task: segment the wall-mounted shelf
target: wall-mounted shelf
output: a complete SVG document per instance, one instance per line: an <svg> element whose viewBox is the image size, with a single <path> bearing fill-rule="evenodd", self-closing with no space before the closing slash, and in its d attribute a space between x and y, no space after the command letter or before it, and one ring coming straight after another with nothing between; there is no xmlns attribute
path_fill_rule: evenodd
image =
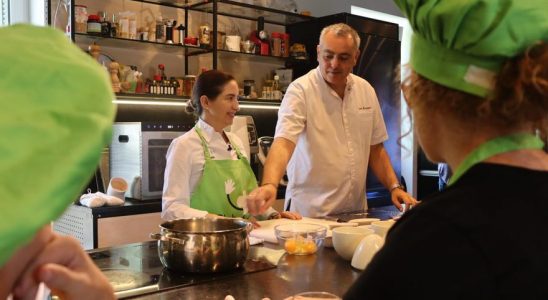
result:
<svg viewBox="0 0 548 300"><path fill-rule="evenodd" d="M107 47L124 48L129 48L139 50L161 49L161 51L171 53L183 53L182 50L186 48L187 50L187 55L193 55L212 52L210 50L201 48L196 46L192 46L177 44L172 44L160 43L145 41L112 37L104 37L95 35L91 35L83 33L75 33L75 42L78 44L91 44L94 42L101 46Z"/></svg>
<svg viewBox="0 0 548 300"><path fill-rule="evenodd" d="M211 13L216 12L219 15L241 19L244 19L256 21L260 17L264 17L265 23L275 24L284 26L313 19L312 17L290 12L283 11L266 7L257 6L240 2L225 0L217 0L216 2L217 8L215 12L213 0L212 1L193 4L189 9Z"/></svg>

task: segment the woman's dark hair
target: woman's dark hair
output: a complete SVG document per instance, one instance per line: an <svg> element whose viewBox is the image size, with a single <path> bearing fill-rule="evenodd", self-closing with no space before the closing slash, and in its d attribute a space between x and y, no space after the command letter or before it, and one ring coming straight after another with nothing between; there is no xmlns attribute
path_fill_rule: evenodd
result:
<svg viewBox="0 0 548 300"><path fill-rule="evenodd" d="M427 107L430 112L435 113L450 114L463 124L473 124L478 121L483 124L491 124L499 128L513 128L520 125L532 124L544 134L548 128L548 67L548 43L540 42L529 48L521 54L507 61L498 75L494 91L490 96L483 98L442 86L416 73L412 72L403 88L408 96L410 108L420 106Z"/></svg>
<svg viewBox="0 0 548 300"><path fill-rule="evenodd" d="M192 91L192 95L191 99L187 103L186 112L193 114L198 117L203 113L203 107L201 106L200 97L205 95L213 102L222 92L225 85L230 81L235 80L233 76L222 72L217 70L210 70L204 72L198 76Z"/></svg>

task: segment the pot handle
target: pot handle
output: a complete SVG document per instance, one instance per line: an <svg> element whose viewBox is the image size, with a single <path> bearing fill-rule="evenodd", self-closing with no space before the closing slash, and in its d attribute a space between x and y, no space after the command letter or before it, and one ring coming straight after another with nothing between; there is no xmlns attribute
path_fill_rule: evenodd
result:
<svg viewBox="0 0 548 300"><path fill-rule="evenodd" d="M254 226L252 222L248 221L247 220L246 229L247 234L249 234L254 228Z"/></svg>
<svg viewBox="0 0 548 300"><path fill-rule="evenodd" d="M162 240L162 235L159 233L150 233L150 235L149 235L151 239L156 240Z"/></svg>

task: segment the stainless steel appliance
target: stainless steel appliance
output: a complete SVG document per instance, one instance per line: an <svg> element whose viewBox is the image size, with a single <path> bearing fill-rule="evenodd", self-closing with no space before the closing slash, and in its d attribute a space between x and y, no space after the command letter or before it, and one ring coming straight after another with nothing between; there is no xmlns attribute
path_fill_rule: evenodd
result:
<svg viewBox="0 0 548 300"><path fill-rule="evenodd" d="M110 177L123 177L130 186L125 196L131 198L140 200L157 199L161 199L164 179L164 174L166 163L166 153L171 141L191 129L194 126L190 124L183 124L152 122L118 122L113 125L113 134L110 146Z"/></svg>
<svg viewBox="0 0 548 300"><path fill-rule="evenodd" d="M249 115L240 115L236 116L232 125L225 129L237 135L241 140L244 144L244 150L248 156L250 158L259 151L257 131L254 121L253 117Z"/></svg>

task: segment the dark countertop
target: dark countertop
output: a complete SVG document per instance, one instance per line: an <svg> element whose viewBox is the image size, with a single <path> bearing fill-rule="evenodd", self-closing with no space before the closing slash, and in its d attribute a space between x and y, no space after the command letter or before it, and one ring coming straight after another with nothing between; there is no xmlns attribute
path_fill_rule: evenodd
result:
<svg viewBox="0 0 548 300"><path fill-rule="evenodd" d="M161 199L153 200L135 200L130 198L126 198L124 204L120 206L104 206L93 208L89 208L94 216L94 217L98 218L102 218L120 216L140 214L159 212L162 210L161 203ZM75 206L85 207L76 202Z"/></svg>
<svg viewBox="0 0 548 300"><path fill-rule="evenodd" d="M246 262L246 267L236 271L223 274L209 274L205 275L185 274L174 274L162 266L157 253L157 243L153 241L108 248L98 249L89 251L90 255L102 270L122 270L134 273L142 282L139 286L144 293L137 296L131 293L120 294L120 298L129 297L133 299L224 299L226 295L231 295L236 299L261 299L267 297L273 300L285 298L304 291L325 291L342 296L362 272L351 267L350 261L346 261L336 254L333 248L322 247L316 254L305 256L299 256L284 254L280 258L276 267L267 262ZM265 243L257 246L252 246L248 258L254 258L265 253L273 254L283 252L282 248L276 244ZM370 208L367 217L375 217L383 219L399 216L399 212L392 206ZM356 218L362 218L366 216L365 212L355 212L333 217L342 220Z"/></svg>
<svg viewBox="0 0 548 300"><path fill-rule="evenodd" d="M284 254L280 259L277 266L249 273L243 272L225 275L209 275L208 280L193 280L181 287L172 287L164 291L156 291L152 294L137 296L130 299L224 299L226 295L231 295L236 299L260 299L267 297L273 300L285 298L303 291L326 291L342 296L352 283L357 279L361 272L351 267L350 262L344 260L336 254L333 248L322 247L316 254L304 256L299 256ZM143 276L150 282L144 285L156 284L161 286L166 277L174 276L160 266L156 248L156 242L146 242L139 244L131 244L125 246L101 249L90 251L90 255L102 270L108 270L125 268L131 270L155 270ZM252 246L250 252L263 250L268 251L282 249L277 245L267 243L263 245ZM182 278L196 275L179 275ZM118 253L126 251L123 256Z"/></svg>
<svg viewBox="0 0 548 300"><path fill-rule="evenodd" d="M284 255L281 259L277 268L250 274L246 274L238 277L231 277L224 279L168 291L163 293L146 296L140 299L224 299L226 295L232 295L236 300L245 299L260 299L267 297L273 300L283 299L295 294L306 291L326 291L342 297L345 292L358 277L361 272L351 267L350 262L344 260L336 254L333 248L324 248L313 255L306 256Z"/></svg>

